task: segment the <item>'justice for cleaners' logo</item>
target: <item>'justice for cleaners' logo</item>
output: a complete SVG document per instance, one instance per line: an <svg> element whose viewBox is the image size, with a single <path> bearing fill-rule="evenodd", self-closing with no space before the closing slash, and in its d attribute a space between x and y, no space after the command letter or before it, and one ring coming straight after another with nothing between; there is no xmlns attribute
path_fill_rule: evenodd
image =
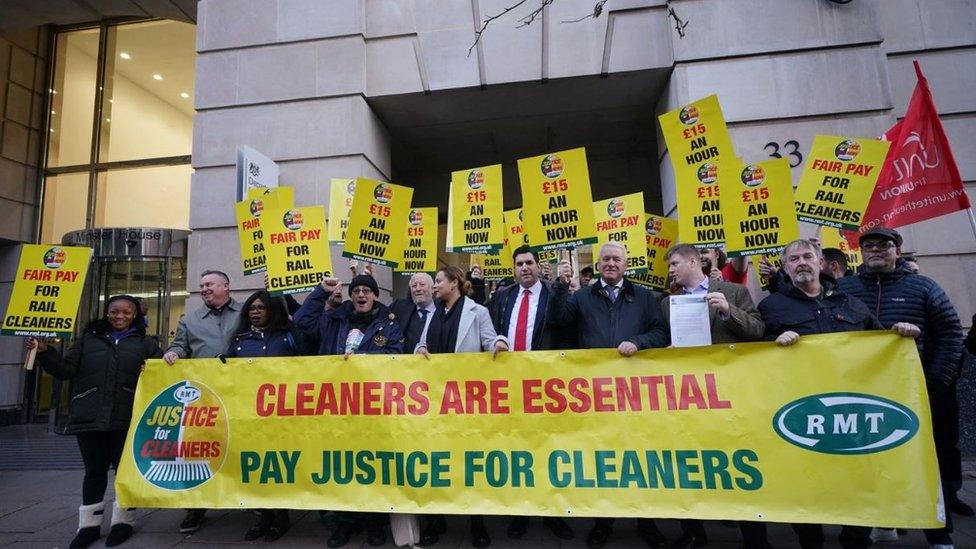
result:
<svg viewBox="0 0 976 549"><path fill-rule="evenodd" d="M229 424L224 406L218 395L208 387L196 381L184 380L160 392L151 402L137 424L132 440L132 453L137 468L144 479L159 488L176 491L194 488L204 483L216 474L225 460L229 439Z"/></svg>

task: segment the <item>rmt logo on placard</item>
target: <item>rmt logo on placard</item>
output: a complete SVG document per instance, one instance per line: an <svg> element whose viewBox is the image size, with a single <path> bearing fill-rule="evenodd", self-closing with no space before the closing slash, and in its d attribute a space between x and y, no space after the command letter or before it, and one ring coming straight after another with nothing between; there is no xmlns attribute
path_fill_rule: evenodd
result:
<svg viewBox="0 0 976 549"><path fill-rule="evenodd" d="M908 442L919 431L919 420L915 413L906 406L887 399L867 394L839 392L813 395L796 400L782 407L773 417L773 428L784 440L801 448L821 453L845 455L875 453L891 449Z"/></svg>

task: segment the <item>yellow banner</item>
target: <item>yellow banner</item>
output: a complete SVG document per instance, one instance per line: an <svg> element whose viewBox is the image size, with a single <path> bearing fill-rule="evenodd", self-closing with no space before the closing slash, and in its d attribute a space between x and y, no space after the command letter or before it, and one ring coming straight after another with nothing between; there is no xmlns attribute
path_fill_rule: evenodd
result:
<svg viewBox="0 0 976 549"><path fill-rule="evenodd" d="M782 158L751 164L746 164L737 159L723 163L722 168L737 176L735 180L731 177L724 179L725 187L720 199L726 244L726 251L729 257L777 252L786 244L799 237L799 227L795 214L789 160Z"/></svg>
<svg viewBox="0 0 976 549"><path fill-rule="evenodd" d="M711 95L659 116L659 121L675 173L676 198L681 242L703 247L721 245L725 240L719 200L719 166L722 161L734 159L734 151L732 143L717 96Z"/></svg>
<svg viewBox="0 0 976 549"><path fill-rule="evenodd" d="M325 278L332 276L331 254L328 243L324 207L320 206L270 210L265 213L264 224L265 235L264 244L267 256L267 270L271 295L283 295L311 290Z"/></svg>
<svg viewBox="0 0 976 549"><path fill-rule="evenodd" d="M23 244L12 290L0 334L5 335L47 337L68 337L73 333L78 310L92 252L92 248L39 244Z"/></svg>
<svg viewBox="0 0 976 549"><path fill-rule="evenodd" d="M397 268L403 256L403 249L406 237L405 226L412 199L413 189L402 186L364 178L358 178L345 241L342 252L344 257Z"/></svg>
<svg viewBox="0 0 976 549"><path fill-rule="evenodd" d="M632 517L636 516L842 524L914 528L937 528L938 473L923 375L914 341L885 332L805 336L790 349L768 343L648 350L626 359L613 350L502 353L494 362L489 353L434 355L428 360L415 355L354 355L347 361L333 357L182 360L172 368L151 360L138 385L132 420L116 484L120 504L127 507L184 508L300 508L383 512Z"/></svg>
<svg viewBox="0 0 976 549"><path fill-rule="evenodd" d="M864 262L863 261L860 247L851 245L841 232L841 230L828 227L821 227L821 232L820 236L822 248L835 248L840 250L846 255L849 268L855 269Z"/></svg>
<svg viewBox="0 0 976 549"><path fill-rule="evenodd" d="M610 241L615 241L624 245L627 249L627 268L624 274L630 276L646 273L648 269L648 258L646 254L645 235L645 220L643 196L642 192L631 194L594 202L593 208L596 225L597 243L594 247L595 251L599 251L599 246Z"/></svg>
<svg viewBox="0 0 976 549"><path fill-rule="evenodd" d="M592 206L593 202L589 178L585 149L577 148L518 160L522 198L523 224L531 246L536 251L575 247L596 242L596 237Z"/></svg>
<svg viewBox="0 0 976 549"><path fill-rule="evenodd" d="M813 142L796 191L795 204L798 220L836 228L855 230L859 228L864 212L872 195L890 143L886 141L864 138L818 135Z"/></svg>
<svg viewBox="0 0 976 549"><path fill-rule="evenodd" d="M328 210L328 240L330 244L343 245L347 229L356 186L356 179L341 179L331 178L330 183L330 198Z"/></svg>
<svg viewBox="0 0 976 549"><path fill-rule="evenodd" d="M403 275L412 275L416 273L426 272L432 275L437 271L438 223L438 207L426 207L424 208L413 208L409 210L406 228L406 242L403 255L395 271Z"/></svg>
<svg viewBox="0 0 976 549"><path fill-rule="evenodd" d="M645 274L629 277L634 283L660 291L667 289L667 282L669 274L669 268L666 256L668 249L677 243L678 227L678 222L672 218L650 214L645 214L645 227L644 234L649 265L649 271Z"/></svg>
<svg viewBox="0 0 976 549"><path fill-rule="evenodd" d="M249 189L245 200L235 204L235 213L239 239L242 270L245 275L267 271L264 245L263 230L261 226L261 216L265 210L289 209L293 207L294 191L293 187L283 187L263 188L260 187Z"/></svg>
<svg viewBox="0 0 976 549"><path fill-rule="evenodd" d="M473 253L494 252L502 249L505 232L503 213L503 199L502 168L500 164L452 172L448 219L451 239L447 241L447 251L455 253Z"/></svg>

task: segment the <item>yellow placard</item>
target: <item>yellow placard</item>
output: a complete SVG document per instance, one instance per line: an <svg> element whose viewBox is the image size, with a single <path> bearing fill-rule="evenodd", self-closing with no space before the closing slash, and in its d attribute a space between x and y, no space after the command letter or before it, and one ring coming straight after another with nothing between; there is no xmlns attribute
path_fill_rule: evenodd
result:
<svg viewBox="0 0 976 549"><path fill-rule="evenodd" d="M344 242L355 191L356 179L343 179L331 178L330 183L330 198L328 210L328 240L330 244L342 245Z"/></svg>
<svg viewBox="0 0 976 549"><path fill-rule="evenodd" d="M795 215L789 161L786 157L757 163L746 164L737 159L722 164L722 169L729 170L731 177L723 178L724 186L720 200L723 220L727 255L733 257L778 252L789 242L799 238L799 226Z"/></svg>
<svg viewBox="0 0 976 549"><path fill-rule="evenodd" d="M437 270L438 222L438 207L426 207L424 208L411 208L408 213L406 227L406 240L403 255L395 271L403 275L411 275L425 272L433 275Z"/></svg>
<svg viewBox="0 0 976 549"><path fill-rule="evenodd" d="M645 214L644 234L649 265L648 273L629 277L633 283L661 291L666 290L669 273L669 268L666 254L669 249L677 243L678 227L678 222L673 219L652 214Z"/></svg>
<svg viewBox="0 0 976 549"><path fill-rule="evenodd" d="M863 260L860 247L851 244L843 235L840 229L836 229L828 227L821 227L820 239L822 248L833 248L838 249L846 255L849 269L855 269L864 262Z"/></svg>
<svg viewBox="0 0 976 549"><path fill-rule="evenodd" d="M370 512L488 514L524 516L659 517L813 523L915 528L940 528L938 499L940 484L923 371L913 339L881 331L803 337L786 349L771 342L643 351L626 359L614 349L516 352L432 355L368 355L239 359L188 359L171 367L152 359L140 379L115 489L121 506L149 508L324 509Z"/></svg>
<svg viewBox="0 0 976 549"><path fill-rule="evenodd" d="M448 219L451 239L447 241L447 251L455 253L489 253L501 250L505 234L503 207L502 168L500 164L452 172Z"/></svg>
<svg viewBox="0 0 976 549"><path fill-rule="evenodd" d="M405 227L412 199L413 188L358 177L345 242L341 253L345 257L396 268L403 257L403 248L406 237Z"/></svg>
<svg viewBox="0 0 976 549"><path fill-rule="evenodd" d="M511 250L510 257L514 250L523 245L529 245L529 239L527 234L524 229L523 220L523 209L505 210L504 215L508 245ZM536 251L540 263L552 263L558 261L559 254L558 250L547 250L545 251Z"/></svg>
<svg viewBox="0 0 976 549"><path fill-rule="evenodd" d="M624 274L630 276L646 273L648 269L648 258L646 254L645 235L645 218L643 196L642 192L631 194L594 202L593 207L596 226L597 240L596 250L602 244L613 241L623 244L627 249L627 267Z"/></svg>
<svg viewBox="0 0 976 549"><path fill-rule="evenodd" d="M481 265L485 281L497 281L514 277L514 264L511 255L506 248L496 254L472 254L471 259L471 265Z"/></svg>
<svg viewBox="0 0 976 549"><path fill-rule="evenodd" d="M760 265L762 258L765 258L778 270L783 268L783 264L781 252L771 254L766 254L752 255L750 258L753 268L759 280L761 289L765 290L769 290L770 284L770 278L761 274Z"/></svg>
<svg viewBox="0 0 976 549"><path fill-rule="evenodd" d="M324 278L332 276L331 256L328 242L324 206L310 206L309 207L269 210L263 215L264 244L267 258L268 288L273 296L296 293L310 290L322 282Z"/></svg>
<svg viewBox="0 0 976 549"><path fill-rule="evenodd" d="M240 247L241 262L243 274L247 275L267 271L264 245L263 230L261 226L261 217L266 210L291 209L294 203L294 189L290 187L273 187L271 188L252 188L248 190L246 199L235 204L235 211Z"/></svg>
<svg viewBox="0 0 976 549"><path fill-rule="evenodd" d="M242 270L243 274L247 275L267 271L263 236L263 231L261 227L261 216L264 210L263 203L259 198L243 200L235 204L235 212L239 241Z"/></svg>
<svg viewBox="0 0 976 549"><path fill-rule="evenodd" d="M817 135L812 145L795 195L795 207L798 220L830 227L857 230L874 190L881 168L891 142L866 138Z"/></svg>
<svg viewBox="0 0 976 549"><path fill-rule="evenodd" d="M291 208L294 204L294 188L289 186L278 186L280 187L262 188L252 188L248 190L246 197L249 199L262 198L265 209L286 208Z"/></svg>
<svg viewBox="0 0 976 549"><path fill-rule="evenodd" d="M23 244L12 290L0 334L19 336L52 337L70 336L75 330L75 323L92 253L92 248L39 244Z"/></svg>
<svg viewBox="0 0 976 549"><path fill-rule="evenodd" d="M585 149L577 148L518 160L523 209L523 225L531 246L536 251L575 247L596 242L596 237L592 206L593 202L589 178Z"/></svg>
<svg viewBox="0 0 976 549"><path fill-rule="evenodd" d="M668 148L668 152L674 169L680 241L702 247L713 247L722 244L725 240L719 200L719 163L734 158L734 149L717 96L711 95L659 116L659 123Z"/></svg>

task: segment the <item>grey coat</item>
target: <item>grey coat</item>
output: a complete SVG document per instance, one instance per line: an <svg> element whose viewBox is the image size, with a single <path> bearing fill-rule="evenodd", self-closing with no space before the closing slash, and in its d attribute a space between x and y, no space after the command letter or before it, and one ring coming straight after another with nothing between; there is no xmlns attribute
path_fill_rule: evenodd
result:
<svg viewBox="0 0 976 549"><path fill-rule="evenodd" d="M192 312L183 315L179 322L174 340L165 352L173 351L182 358L212 358L224 353L227 349L236 332L241 312L242 304L231 298L226 308L219 315L205 305Z"/></svg>

